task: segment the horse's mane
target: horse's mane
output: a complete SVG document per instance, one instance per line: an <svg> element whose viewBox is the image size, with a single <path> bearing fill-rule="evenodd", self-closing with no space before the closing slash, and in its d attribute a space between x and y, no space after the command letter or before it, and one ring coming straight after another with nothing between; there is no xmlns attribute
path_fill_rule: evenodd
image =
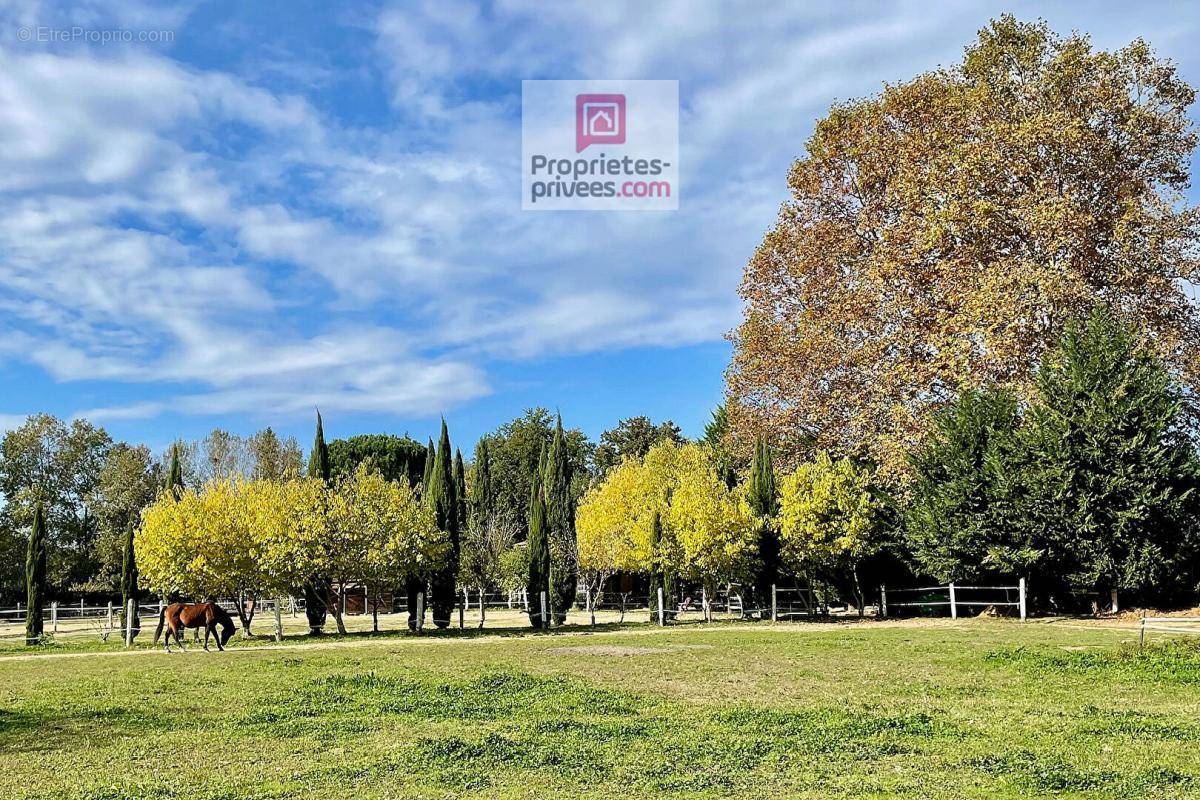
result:
<svg viewBox="0 0 1200 800"><path fill-rule="evenodd" d="M232 617L224 608L214 601L211 605L212 606L214 615L218 622L232 626L234 625Z"/></svg>

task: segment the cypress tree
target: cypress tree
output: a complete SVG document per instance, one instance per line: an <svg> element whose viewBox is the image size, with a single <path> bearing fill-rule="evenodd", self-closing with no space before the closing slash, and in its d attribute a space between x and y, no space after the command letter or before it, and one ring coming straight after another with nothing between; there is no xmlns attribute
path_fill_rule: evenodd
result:
<svg viewBox="0 0 1200 800"><path fill-rule="evenodd" d="M565 622L567 611L574 604L577 585L577 543L575 525L575 505L571 484L571 471L560 415L557 419L554 436L543 467L543 490L546 507L546 521L551 563L551 591L554 622L558 624Z"/></svg>
<svg viewBox="0 0 1200 800"><path fill-rule="evenodd" d="M121 619L124 627L124 619L128 612L129 602L133 601L134 610L132 620L132 626L135 637L140 631L140 615L138 611L139 592L138 583L138 572L135 559L134 544L135 524L130 524L124 535L122 561L121 585L122 599L122 610Z"/></svg>
<svg viewBox="0 0 1200 800"><path fill-rule="evenodd" d="M436 450L432 438L430 438L427 445L422 484L422 492L427 491L433 479L433 472L436 459Z"/></svg>
<svg viewBox="0 0 1200 800"><path fill-rule="evenodd" d="M664 601L664 608L669 598L669 593L666 578L661 565L660 554L663 533L660 513L656 511L652 520L651 537L651 546L652 562L650 574L649 601L651 622L659 622L658 597L658 589L663 587Z"/></svg>
<svg viewBox="0 0 1200 800"><path fill-rule="evenodd" d="M327 576L315 575L310 577L303 587L305 602L305 609L310 635L322 635L328 612L326 601L332 591L330 580ZM322 416L318 410L317 415L317 423L314 441L308 464L308 477L320 479L328 486L331 479L331 464L329 450L324 437Z"/></svg>
<svg viewBox="0 0 1200 800"><path fill-rule="evenodd" d="M439 629L449 626L456 598L456 579L459 555L458 516L459 509L453 471L452 458L447 426L443 418L439 443L432 471L432 476L423 498L435 515L435 523L439 529L447 533L451 544L450 555L445 565L432 576L430 591L430 604L434 623Z"/></svg>
<svg viewBox="0 0 1200 800"><path fill-rule="evenodd" d="M488 519L495 510L495 489L492 478L491 469L491 459L487 438L483 438L478 443L475 450L474 478L470 489L469 502L469 510L475 519L484 520Z"/></svg>
<svg viewBox="0 0 1200 800"><path fill-rule="evenodd" d="M460 535L465 529L468 523L468 501L465 474L465 467L460 450L456 449L454 463L454 477L457 519L457 528Z"/></svg>
<svg viewBox="0 0 1200 800"><path fill-rule="evenodd" d="M758 546L758 564L754 588L756 604L760 609L765 609L770 596L772 585L777 583L779 574L780 545L775 519L779 510L778 495L771 452L764 436L760 434L757 439L749 482L747 499L751 509L759 521Z"/></svg>
<svg viewBox="0 0 1200 800"><path fill-rule="evenodd" d="M43 505L40 500L36 505L32 529L28 545L26 564L27 606L26 625L26 645L36 645L44 632L42 614L46 591L46 569L47 551Z"/></svg>
<svg viewBox="0 0 1200 800"><path fill-rule="evenodd" d="M538 469L533 477L529 510L529 537L527 543L528 565L528 611L532 626L537 629L549 628L552 611L553 594L550 590L551 574L551 559L547 525L547 511L543 493L541 474L542 470ZM548 613L544 619L541 612L541 595L543 591L547 593ZM543 448L541 460L544 464L546 454Z"/></svg>
<svg viewBox="0 0 1200 800"><path fill-rule="evenodd" d="M182 493L184 486L181 463L179 455L179 442L172 445L170 465L167 478L166 487L177 500Z"/></svg>
<svg viewBox="0 0 1200 800"><path fill-rule="evenodd" d="M407 579L405 587L409 631L415 631L418 626L417 612L418 606L418 595L428 589L425 577L412 576ZM426 497L433 479L436 451L431 436L424 451L424 460L420 490L420 494L422 498ZM422 609L422 614L428 605L428 593L427 600Z"/></svg>

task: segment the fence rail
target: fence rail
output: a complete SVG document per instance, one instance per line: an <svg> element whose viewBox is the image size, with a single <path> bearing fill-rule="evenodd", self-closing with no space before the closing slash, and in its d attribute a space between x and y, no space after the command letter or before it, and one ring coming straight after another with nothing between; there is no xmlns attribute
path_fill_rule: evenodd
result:
<svg viewBox="0 0 1200 800"><path fill-rule="evenodd" d="M1027 617L1027 595L1025 578L1021 578L1016 586L960 585L952 582L945 585L902 588L889 588L885 585L880 585L880 614L886 618L888 608L921 607L949 607L951 619L957 619L959 607L1013 607L1018 609L1019 617L1023 622ZM959 593L965 591L1017 591L1017 600L963 599L959 597ZM910 594L917 592L945 592L948 598L944 600L934 600L926 599L898 602L893 599L889 601L889 594Z"/></svg>
<svg viewBox="0 0 1200 800"><path fill-rule="evenodd" d="M1139 644L1144 645L1146 637L1148 631L1167 632L1191 634L1200 634L1200 617L1143 617L1141 619Z"/></svg>

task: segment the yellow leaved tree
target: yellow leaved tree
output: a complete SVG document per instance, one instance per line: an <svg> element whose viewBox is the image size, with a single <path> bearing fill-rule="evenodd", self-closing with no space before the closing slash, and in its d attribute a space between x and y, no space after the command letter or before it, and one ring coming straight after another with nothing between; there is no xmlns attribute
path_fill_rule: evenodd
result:
<svg viewBox="0 0 1200 800"><path fill-rule="evenodd" d="M582 568L599 584L615 572L628 571L676 576L701 583L711 598L719 585L743 578L753 563L756 545L753 518L741 494L728 488L717 472L708 447L664 441L652 447L643 460L628 459L610 472L604 481L590 489L581 502L576 519ZM652 544L655 515L661 520L662 535L656 549Z"/></svg>
<svg viewBox="0 0 1200 800"><path fill-rule="evenodd" d="M809 576L810 585L815 574L836 578L848 573L861 615L864 601L858 577L858 564L879 546L873 535L875 530L875 509L870 489L870 474L854 465L849 459L833 460L826 451L819 451L813 461L805 462L783 479L780 489L780 535L782 560L794 573Z"/></svg>

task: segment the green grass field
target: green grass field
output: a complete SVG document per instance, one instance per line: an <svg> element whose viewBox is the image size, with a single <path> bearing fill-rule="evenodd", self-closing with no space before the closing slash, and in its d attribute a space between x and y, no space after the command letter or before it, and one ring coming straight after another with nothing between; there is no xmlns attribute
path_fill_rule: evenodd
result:
<svg viewBox="0 0 1200 800"><path fill-rule="evenodd" d="M662 630L649 626L554 633L391 635L250 646L235 637L230 652L165 655L93 644L51 646L30 656L11 646L0 654L0 798L100 798L695 797L1200 797L1200 646L1170 642L1138 650L1130 630L1065 622L940 621L686 626Z"/></svg>

